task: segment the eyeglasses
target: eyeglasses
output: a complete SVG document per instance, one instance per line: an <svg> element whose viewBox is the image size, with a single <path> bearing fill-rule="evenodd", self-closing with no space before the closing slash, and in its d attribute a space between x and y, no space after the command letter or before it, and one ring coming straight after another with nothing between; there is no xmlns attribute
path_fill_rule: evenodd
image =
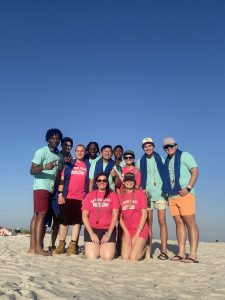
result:
<svg viewBox="0 0 225 300"><path fill-rule="evenodd" d="M95 181L99 183L101 182L106 183L109 181L106 179L101 179L103 180L99 179Z"/></svg>
<svg viewBox="0 0 225 300"><path fill-rule="evenodd" d="M129 156L124 157L125 160L129 159L133 159L135 157Z"/></svg>
<svg viewBox="0 0 225 300"><path fill-rule="evenodd" d="M169 145L165 145L164 148L165 150L166 148L166 150L170 148L174 148L175 145L173 145L167 144Z"/></svg>

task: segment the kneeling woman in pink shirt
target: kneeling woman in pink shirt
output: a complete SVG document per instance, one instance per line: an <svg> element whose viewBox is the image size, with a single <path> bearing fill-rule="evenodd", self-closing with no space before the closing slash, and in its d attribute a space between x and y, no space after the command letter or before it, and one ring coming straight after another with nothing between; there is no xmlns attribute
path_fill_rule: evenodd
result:
<svg viewBox="0 0 225 300"><path fill-rule="evenodd" d="M147 247L147 242L149 233L149 229L147 223L147 200L146 196L142 190L136 190L135 187L136 182L135 179L135 175L132 173L126 173L124 176L122 192L119 196L121 205L120 224L123 230L121 255L123 259L138 260L142 259L145 255L146 258L150 250L148 245Z"/></svg>
<svg viewBox="0 0 225 300"><path fill-rule="evenodd" d="M87 258L101 258L105 260L111 260L115 257L116 234L116 224L118 220L119 210L119 200L117 194L109 189L109 184L107 175L103 172L98 175L95 179L95 182L98 188L87 194L83 202L82 207L82 216L83 222L85 226L84 234L85 250L85 254Z"/></svg>

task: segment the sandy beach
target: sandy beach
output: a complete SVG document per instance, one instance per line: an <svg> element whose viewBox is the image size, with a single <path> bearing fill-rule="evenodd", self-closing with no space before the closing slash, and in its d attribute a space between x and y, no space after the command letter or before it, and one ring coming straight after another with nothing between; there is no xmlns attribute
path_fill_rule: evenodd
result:
<svg viewBox="0 0 225 300"><path fill-rule="evenodd" d="M48 257L43 257L36 255L33 256L26 254L29 243L29 236L12 236L10 237L0 237L0 246L1 251L0 260L0 299L137 299L225 299L225 269L224 265L225 261L225 243L200 243L199 248L199 264L186 264L181 262L165 261L157 260L159 241L154 240L154 258L138 262L129 262L118 259L108 262L97 260L96 261L88 260L82 255L69 257L65 254ZM177 248L175 241L169 241L168 253L171 258L176 252ZM45 239L47 248L50 235L47 235ZM79 242L82 245L82 236Z"/></svg>

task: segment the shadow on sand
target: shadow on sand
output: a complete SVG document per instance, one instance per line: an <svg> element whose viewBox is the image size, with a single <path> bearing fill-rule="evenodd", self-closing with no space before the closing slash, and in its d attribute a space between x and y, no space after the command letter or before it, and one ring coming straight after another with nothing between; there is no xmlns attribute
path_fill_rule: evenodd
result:
<svg viewBox="0 0 225 300"><path fill-rule="evenodd" d="M168 251L171 251L175 256L178 252L178 250L179 250L177 245L171 244L168 243L167 247ZM153 242L152 245L152 253L153 255L158 248L160 252L161 250L161 243L157 242Z"/></svg>

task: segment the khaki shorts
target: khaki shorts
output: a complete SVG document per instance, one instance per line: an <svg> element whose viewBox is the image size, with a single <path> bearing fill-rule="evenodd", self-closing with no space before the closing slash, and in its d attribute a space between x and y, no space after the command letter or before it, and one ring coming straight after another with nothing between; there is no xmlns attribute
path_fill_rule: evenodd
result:
<svg viewBox="0 0 225 300"><path fill-rule="evenodd" d="M194 195L190 193L183 197L170 198L169 201L169 207L171 216L177 216L179 215L184 216L191 215L195 214L195 197Z"/></svg>
<svg viewBox="0 0 225 300"><path fill-rule="evenodd" d="M154 202L150 200L148 204L148 210L152 210L155 209L159 210L166 209L167 205L167 201L162 199Z"/></svg>

